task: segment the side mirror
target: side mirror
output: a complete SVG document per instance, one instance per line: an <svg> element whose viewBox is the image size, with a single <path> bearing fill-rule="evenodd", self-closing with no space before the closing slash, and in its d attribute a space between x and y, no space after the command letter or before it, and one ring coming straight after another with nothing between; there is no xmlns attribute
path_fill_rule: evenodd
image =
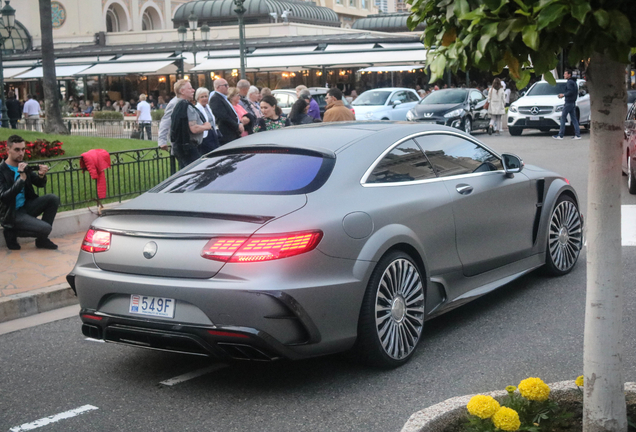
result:
<svg viewBox="0 0 636 432"><path fill-rule="evenodd" d="M403 103L402 102L401 100L397 100L392 103L393 108L394 108L399 105Z"/></svg>
<svg viewBox="0 0 636 432"><path fill-rule="evenodd" d="M582 89L580 90L579 91L579 97L582 97L586 95L588 93L584 90Z"/></svg>
<svg viewBox="0 0 636 432"><path fill-rule="evenodd" d="M522 160L517 156L513 154L502 154L502 162L505 173L507 177L512 178L514 175L514 173L519 173L522 171L524 164Z"/></svg>

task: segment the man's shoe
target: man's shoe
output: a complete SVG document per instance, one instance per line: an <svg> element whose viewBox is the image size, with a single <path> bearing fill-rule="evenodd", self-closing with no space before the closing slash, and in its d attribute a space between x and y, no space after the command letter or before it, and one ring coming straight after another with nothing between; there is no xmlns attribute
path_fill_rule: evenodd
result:
<svg viewBox="0 0 636 432"><path fill-rule="evenodd" d="M8 230L3 230L6 245L9 250L19 250L22 248L21 247L17 241L17 237L14 234L14 233Z"/></svg>
<svg viewBox="0 0 636 432"><path fill-rule="evenodd" d="M574 140L580 140L582 139L581 136L575 136L571 138Z"/></svg>
<svg viewBox="0 0 636 432"><path fill-rule="evenodd" d="M563 140L564 138L562 136L556 135L551 137L554 139L559 140Z"/></svg>
<svg viewBox="0 0 636 432"><path fill-rule="evenodd" d="M58 249L58 246L51 241L50 239L46 238L44 239L36 239L35 243L37 248L44 249L54 250Z"/></svg>

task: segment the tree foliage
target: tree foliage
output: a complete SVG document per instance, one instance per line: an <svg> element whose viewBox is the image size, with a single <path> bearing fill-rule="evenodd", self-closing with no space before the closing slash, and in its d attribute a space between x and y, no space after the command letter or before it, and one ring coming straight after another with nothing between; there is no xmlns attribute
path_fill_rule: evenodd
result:
<svg viewBox="0 0 636 432"><path fill-rule="evenodd" d="M631 47L636 47L636 1L630 0L407 0L412 6L412 13L407 20L411 30L424 21L426 27L422 38L426 47L435 49L429 50L428 59L432 74L432 80L442 77L446 67L453 71L477 68L499 74L505 66L509 67L511 77L517 81L519 88L524 87L530 79L530 74L524 67L533 67L536 74L544 74L557 66L558 60L557 54L567 48L569 63L573 65L589 58L593 52L602 53L621 63L627 63ZM554 83L552 75L547 73L546 79Z"/></svg>

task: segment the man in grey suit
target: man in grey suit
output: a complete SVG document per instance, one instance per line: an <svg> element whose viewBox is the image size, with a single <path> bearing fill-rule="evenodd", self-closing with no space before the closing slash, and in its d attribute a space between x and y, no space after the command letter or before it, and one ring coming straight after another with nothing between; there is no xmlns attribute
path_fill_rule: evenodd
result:
<svg viewBox="0 0 636 432"><path fill-rule="evenodd" d="M158 146L163 150L168 150L169 144L168 142L170 133L171 125L171 119L174 108L181 99L175 89L177 96L171 99L167 105L165 109L164 114L162 118L159 126L158 137ZM175 83L174 88L179 88L182 86L181 82L187 80L180 80ZM171 154L174 154L172 150L171 149Z"/></svg>

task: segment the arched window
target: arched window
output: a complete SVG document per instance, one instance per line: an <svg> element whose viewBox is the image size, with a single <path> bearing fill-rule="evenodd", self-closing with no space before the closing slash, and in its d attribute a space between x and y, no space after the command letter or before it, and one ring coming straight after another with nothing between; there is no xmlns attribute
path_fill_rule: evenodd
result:
<svg viewBox="0 0 636 432"><path fill-rule="evenodd" d="M160 15L158 11L153 7L147 7L144 11L142 15L142 31L153 30L157 30L162 28L162 20Z"/></svg>
<svg viewBox="0 0 636 432"><path fill-rule="evenodd" d="M106 21L106 32L123 32L129 30L128 19L125 11L121 5L116 3L112 3L108 8L105 15Z"/></svg>

